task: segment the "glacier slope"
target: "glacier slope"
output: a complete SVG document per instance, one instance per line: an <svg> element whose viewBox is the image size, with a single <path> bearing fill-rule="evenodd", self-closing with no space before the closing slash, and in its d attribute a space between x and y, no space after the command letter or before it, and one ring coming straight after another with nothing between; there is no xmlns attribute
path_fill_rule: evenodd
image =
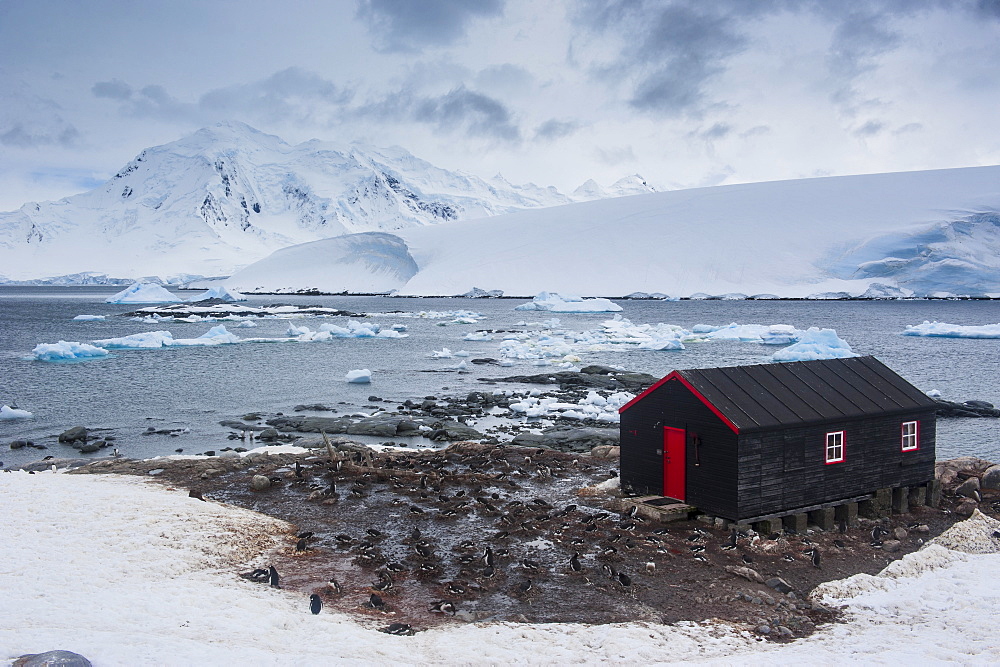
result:
<svg viewBox="0 0 1000 667"><path fill-rule="evenodd" d="M602 200L519 212L497 217L396 231L420 269L407 280L400 274L385 286L408 295L458 295L474 287L500 289L509 295L531 295L543 290L589 295L616 296L638 291L687 296L692 294L767 293L796 298L836 290L860 295L873 283L897 284L923 295L943 291L959 294L1000 293L1000 235L994 230L1000 205L1000 166L821 178L712 187ZM283 268L279 262L252 265L232 276L225 284L241 290L276 291L310 288L331 292L364 292L363 285L370 284L370 271L328 273L324 265L324 247L339 253L342 246L323 241L311 246L310 267ZM895 268L889 257L912 245L907 261ZM944 270L961 264L963 271Z"/></svg>

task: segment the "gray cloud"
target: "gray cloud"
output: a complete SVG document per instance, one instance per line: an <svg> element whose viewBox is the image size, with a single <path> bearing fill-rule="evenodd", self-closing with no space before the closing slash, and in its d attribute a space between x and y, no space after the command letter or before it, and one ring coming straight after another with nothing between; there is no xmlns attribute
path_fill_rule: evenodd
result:
<svg viewBox="0 0 1000 667"><path fill-rule="evenodd" d="M14 148L35 148L54 145L64 147L73 147L81 134L72 124L64 123L58 128L49 128L33 127L17 121L0 134L0 144Z"/></svg>
<svg viewBox="0 0 1000 667"><path fill-rule="evenodd" d="M637 159L631 146L624 146L622 147L599 147L595 149L594 153L597 160L606 165L615 166L625 163L635 162Z"/></svg>
<svg viewBox="0 0 1000 667"><path fill-rule="evenodd" d="M357 16L368 24L369 30L375 39L375 49L388 52L414 52L426 47L443 46L452 44L463 36L469 23L478 18L502 15L505 0L358 0Z"/></svg>
<svg viewBox="0 0 1000 667"><path fill-rule="evenodd" d="M412 118L417 121L433 125L440 131L449 131L457 127L463 127L467 136L488 138L510 142L520 141L521 133L513 118L511 113L503 103L496 99L461 86L441 96L421 99L412 106Z"/></svg>
<svg viewBox="0 0 1000 667"><path fill-rule="evenodd" d="M729 124L722 122L717 122L707 129L699 132L698 133L699 138L708 141L712 141L724 138L730 134L733 128Z"/></svg>
<svg viewBox="0 0 1000 667"><path fill-rule="evenodd" d="M552 118L544 122L536 128L534 135L535 139L550 141L569 136L575 133L580 127L580 122L573 120L560 120Z"/></svg>
<svg viewBox="0 0 1000 667"><path fill-rule="evenodd" d="M212 90L202 96L197 104L202 110L218 114L246 113L258 118L270 120L301 120L314 114L342 108L350 102L353 93L314 73L298 67L292 67L275 73L261 81Z"/></svg>
<svg viewBox="0 0 1000 667"><path fill-rule="evenodd" d="M124 100L128 99L132 96L133 90L130 85L117 79L104 82L98 82L94 84L91 90L94 96L101 98Z"/></svg>
<svg viewBox="0 0 1000 667"><path fill-rule="evenodd" d="M853 131L852 133L856 136L864 138L877 135L885 129L885 125L883 122L876 120L869 120Z"/></svg>

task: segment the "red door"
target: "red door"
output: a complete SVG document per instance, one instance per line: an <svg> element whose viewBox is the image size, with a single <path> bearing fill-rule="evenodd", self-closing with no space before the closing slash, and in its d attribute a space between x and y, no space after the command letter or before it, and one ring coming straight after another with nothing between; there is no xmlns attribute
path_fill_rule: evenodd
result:
<svg viewBox="0 0 1000 667"><path fill-rule="evenodd" d="M663 453L664 461L664 496L682 501L686 499L685 469L686 451L686 439L685 430L671 427L664 427Z"/></svg>

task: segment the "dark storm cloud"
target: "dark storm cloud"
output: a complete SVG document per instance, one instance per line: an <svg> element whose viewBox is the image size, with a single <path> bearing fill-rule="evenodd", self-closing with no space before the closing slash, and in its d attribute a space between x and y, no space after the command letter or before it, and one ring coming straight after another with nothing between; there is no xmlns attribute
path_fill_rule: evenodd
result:
<svg viewBox="0 0 1000 667"><path fill-rule="evenodd" d="M467 136L486 138L510 142L518 142L521 138L521 133L509 110L503 103L496 99L460 86L441 96L418 99L412 108L412 118L416 121L432 125L440 131L450 131L455 128L463 128Z"/></svg>
<svg viewBox="0 0 1000 667"><path fill-rule="evenodd" d="M554 140L572 135L580 128L580 123L573 120L560 120L552 118L544 122L536 128L534 135L535 139L540 140Z"/></svg>
<svg viewBox="0 0 1000 667"><path fill-rule="evenodd" d="M497 16L503 13L504 0L358 0L357 16L368 24L369 30L375 39L376 50L409 52L418 51L425 47L445 46L455 42L463 36L469 23L478 18Z"/></svg>
<svg viewBox="0 0 1000 667"><path fill-rule="evenodd" d="M132 96L133 90L131 86L124 82L116 79L109 81L95 83L91 90L96 97L103 98L123 100L128 99Z"/></svg>

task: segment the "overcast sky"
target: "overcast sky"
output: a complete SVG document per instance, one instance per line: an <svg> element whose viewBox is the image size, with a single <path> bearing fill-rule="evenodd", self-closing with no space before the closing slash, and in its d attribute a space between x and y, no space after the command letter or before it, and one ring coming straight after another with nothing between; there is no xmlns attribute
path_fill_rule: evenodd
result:
<svg viewBox="0 0 1000 667"><path fill-rule="evenodd" d="M334 0L327 2L284 0L0 0L0 210L14 209L27 201L58 198L94 187L146 147L166 143L220 120L240 120L293 143L313 139L401 146L441 167L571 190L590 177L605 185L636 172L656 187L669 188L826 175L1000 164L1000 0Z"/></svg>

